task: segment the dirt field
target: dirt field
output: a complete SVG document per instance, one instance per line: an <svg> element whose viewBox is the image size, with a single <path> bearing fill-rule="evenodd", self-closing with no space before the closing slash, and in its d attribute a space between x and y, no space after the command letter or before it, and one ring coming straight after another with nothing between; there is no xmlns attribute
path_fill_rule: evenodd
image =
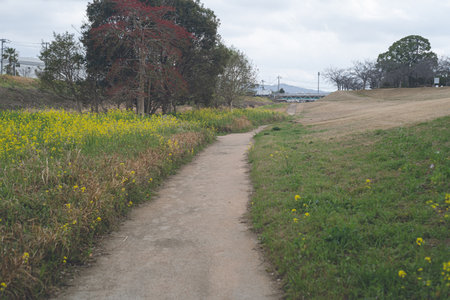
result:
<svg viewBox="0 0 450 300"><path fill-rule="evenodd" d="M450 114L450 87L443 88L390 89L364 91L336 92L316 102L297 104L296 113L303 117L298 121L305 125L313 125L315 129L322 132L316 135L323 137L339 136L357 132L379 129L384 129L412 124L434 119Z"/></svg>

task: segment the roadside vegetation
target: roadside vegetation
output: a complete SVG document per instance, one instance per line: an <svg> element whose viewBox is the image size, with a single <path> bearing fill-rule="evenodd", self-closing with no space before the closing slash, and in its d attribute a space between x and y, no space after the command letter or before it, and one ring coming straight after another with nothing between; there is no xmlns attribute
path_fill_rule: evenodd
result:
<svg viewBox="0 0 450 300"><path fill-rule="evenodd" d="M283 281L287 299L447 299L450 291L449 222L450 190L450 135L449 128L450 116L410 127L376 131L337 138L318 139L311 129L294 122L283 122L258 134L249 155L252 166L251 174L255 189L251 204L251 215L254 227L270 259Z"/></svg>
<svg viewBox="0 0 450 300"><path fill-rule="evenodd" d="M156 115L141 117L130 111L111 111L107 114L77 113L53 110L33 112L19 111L0 111L0 226L1 240L0 299L45 297L53 285L64 280L64 273L70 270L70 266L84 263L89 259L96 239L101 235L115 228L131 208L140 203L151 199L154 188L168 175L173 173L180 164L189 160L198 151L213 140L218 128L237 131L248 129L262 123L283 119L282 115L259 109L248 111L238 109L231 111L209 110L189 112L189 116Z"/></svg>

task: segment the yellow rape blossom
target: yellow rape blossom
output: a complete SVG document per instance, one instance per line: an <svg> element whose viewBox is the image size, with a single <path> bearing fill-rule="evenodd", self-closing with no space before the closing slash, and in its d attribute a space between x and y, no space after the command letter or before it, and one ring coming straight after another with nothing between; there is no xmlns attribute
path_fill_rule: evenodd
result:
<svg viewBox="0 0 450 300"><path fill-rule="evenodd" d="M22 259L24 263L27 263L30 256L28 252L24 252L23 256L22 254Z"/></svg>
<svg viewBox="0 0 450 300"><path fill-rule="evenodd" d="M416 244L419 246L421 246L424 242L422 238L420 237L419 236L416 240Z"/></svg>
<svg viewBox="0 0 450 300"><path fill-rule="evenodd" d="M399 270L398 275L401 279L402 278L406 277L407 273L403 270Z"/></svg>

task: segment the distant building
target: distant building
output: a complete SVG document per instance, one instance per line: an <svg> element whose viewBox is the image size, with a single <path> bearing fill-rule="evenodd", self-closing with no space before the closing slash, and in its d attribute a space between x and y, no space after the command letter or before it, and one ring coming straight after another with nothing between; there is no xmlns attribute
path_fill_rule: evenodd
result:
<svg viewBox="0 0 450 300"><path fill-rule="evenodd" d="M272 95L272 91L271 90L259 89L256 92L256 96L268 96Z"/></svg>
<svg viewBox="0 0 450 300"><path fill-rule="evenodd" d="M43 69L44 69L45 65L42 61L37 58L27 57L19 57L18 62L19 66L16 67L16 72L17 72L19 76L26 77L36 78L36 70ZM8 62L4 61L4 66L6 62L7 63Z"/></svg>

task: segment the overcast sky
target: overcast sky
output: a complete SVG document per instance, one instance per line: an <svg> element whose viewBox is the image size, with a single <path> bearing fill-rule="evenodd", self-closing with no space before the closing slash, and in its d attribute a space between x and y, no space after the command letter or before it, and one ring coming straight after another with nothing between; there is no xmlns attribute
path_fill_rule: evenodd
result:
<svg viewBox="0 0 450 300"><path fill-rule="evenodd" d="M433 51L439 55L450 56L450 0L274 0L200 0L207 7L212 9L221 21L220 33L225 43L229 46L233 45L244 52L259 70L259 80L264 80L268 84L276 84L278 75L282 77L281 82L313 89L317 89L317 72L321 72L328 67L350 67L355 60L374 59L394 42L408 35L417 34L429 39ZM76 33L85 18L85 12L88 0L0 0L0 37L12 41L5 45L16 48L22 57L36 57L39 53L41 40L51 42L53 31L60 33L67 31ZM320 87L333 91L333 87L325 83L322 78Z"/></svg>

